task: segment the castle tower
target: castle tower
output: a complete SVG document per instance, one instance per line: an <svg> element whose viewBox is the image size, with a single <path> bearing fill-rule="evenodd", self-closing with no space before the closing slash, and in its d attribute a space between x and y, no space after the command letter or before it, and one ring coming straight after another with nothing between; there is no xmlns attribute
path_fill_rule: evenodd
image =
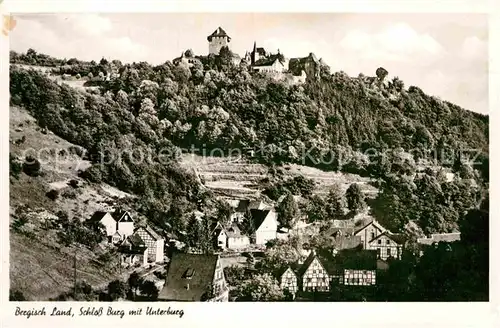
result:
<svg viewBox="0 0 500 328"><path fill-rule="evenodd" d="M222 47L227 46L229 47L229 43L231 39L224 30L220 27L218 27L212 34L207 37L207 39L209 43L209 54L214 54L218 55Z"/></svg>

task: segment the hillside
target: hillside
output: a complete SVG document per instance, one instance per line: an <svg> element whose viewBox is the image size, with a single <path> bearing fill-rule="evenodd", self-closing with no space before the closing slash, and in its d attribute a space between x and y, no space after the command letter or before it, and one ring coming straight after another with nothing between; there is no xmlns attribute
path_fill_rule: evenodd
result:
<svg viewBox="0 0 500 328"><path fill-rule="evenodd" d="M427 234L458 230L460 219L486 197L489 182L488 137L488 118L426 94L416 86L406 89L399 79L388 81L374 77L350 77L341 72L322 71L319 79L300 84L277 81L263 74L253 73L221 56L210 56L195 66L173 65L170 61L156 67L145 63L123 64L118 61L82 62L75 60L65 63L30 53L28 63L39 67L10 66L11 110L11 288L18 288L31 297L47 298L68 290L73 280L68 262L76 248L81 277L98 286L117 274L115 263L94 262L103 252L89 234L75 246L64 246L59 235L75 225L66 223L87 218L95 211L118 205L124 206L166 236L174 235L184 242L200 243L189 239L190 213L200 211L206 214L204 221L220 220L228 210L219 198L236 197L270 197L272 201L291 193L301 198L301 215L307 217L312 203L321 209L328 201L333 188L344 197L345 190L355 185L361 201L368 203L367 214L374 216L393 232L403 231L410 222ZM35 156L41 161L41 175L31 176L21 172L17 179L15 171L27 160L25 149L47 149L51 159L43 162L44 156ZM45 282L39 285L25 284L25 267ZM47 75L47 70L38 66L54 63L57 75ZM57 258L64 259L61 265L47 266ZM57 198L53 201L47 193L57 189ZM318 220L344 219L330 217L323 213ZM17 56L15 62L23 64L26 58ZM185 153L197 148L194 156ZM60 74L71 74L63 80Z"/></svg>
<svg viewBox="0 0 500 328"><path fill-rule="evenodd" d="M25 297L31 300L45 300L56 297L72 288L74 275L73 268L75 255L77 260L77 279L86 281L94 287L108 282L120 274L117 261L101 262L98 257L105 252L101 250L94 251L82 245L66 247L61 243L57 234L62 230L58 226L58 212L61 211L71 217L87 219L97 210L109 209L123 197L132 197L106 184L98 185L90 184L78 177L78 170L85 170L90 164L71 151L78 147L49 132L43 131L37 124L35 119L24 110L16 107L10 107L10 121L11 155L21 158L26 154L41 151L41 176L33 177L21 172L18 179L11 177L10 194L10 223L13 228L10 233L10 273L11 289L22 291ZM60 190L60 197L55 201L51 200L45 193L55 189ZM75 190L68 185L70 180L77 180L80 186ZM19 141L25 137L24 143Z"/></svg>

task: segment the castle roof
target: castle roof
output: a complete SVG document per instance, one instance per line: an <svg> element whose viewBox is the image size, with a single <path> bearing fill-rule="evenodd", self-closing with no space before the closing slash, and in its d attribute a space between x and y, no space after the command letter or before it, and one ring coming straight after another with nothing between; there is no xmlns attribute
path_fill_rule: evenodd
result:
<svg viewBox="0 0 500 328"><path fill-rule="evenodd" d="M253 66L258 66L256 67L263 66L271 66L277 60L281 63L283 64L284 63L284 59L283 55L279 54L274 54L276 55L271 55L265 58L260 59L255 62Z"/></svg>
<svg viewBox="0 0 500 328"><path fill-rule="evenodd" d="M221 27L218 27L212 34L207 37L207 39L210 43L211 42L213 37L227 37L227 38L229 42L231 38L228 35Z"/></svg>

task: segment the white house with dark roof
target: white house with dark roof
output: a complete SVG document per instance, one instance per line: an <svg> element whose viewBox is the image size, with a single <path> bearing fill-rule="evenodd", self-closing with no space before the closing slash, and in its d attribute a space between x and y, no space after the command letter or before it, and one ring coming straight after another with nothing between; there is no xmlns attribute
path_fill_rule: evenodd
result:
<svg viewBox="0 0 500 328"><path fill-rule="evenodd" d="M239 249L244 248L249 246L250 242L250 241L249 237L242 234L237 224L233 223L230 227L228 227L225 231L227 238L227 247L230 249Z"/></svg>
<svg viewBox="0 0 500 328"><path fill-rule="evenodd" d="M377 258L384 260L386 260L389 258L401 259L403 249L406 239L403 234L395 234L385 231L369 241L367 250L368 249L377 251Z"/></svg>
<svg viewBox="0 0 500 328"><path fill-rule="evenodd" d="M132 235L134 230L134 221L130 215L127 211L121 211L116 211L112 212L96 211L90 219L91 222L98 222L104 225L106 231L106 235L111 243L114 239L116 241L117 235L121 236L122 240L128 236Z"/></svg>
<svg viewBox="0 0 500 328"><path fill-rule="evenodd" d="M373 220L361 227L355 230L354 234L355 236L359 236L364 249L369 249L369 242L387 230L374 219Z"/></svg>
<svg viewBox="0 0 500 328"><path fill-rule="evenodd" d="M139 227L134 231L134 235L138 235L145 243L148 248L148 252L147 257L149 262L163 262L164 258L164 243L165 243L164 239L159 235L150 227L148 225Z"/></svg>
<svg viewBox="0 0 500 328"><path fill-rule="evenodd" d="M252 218L256 229L254 234L255 238L255 244L260 245L265 245L269 241L277 238L277 229L278 227L277 214L275 210L271 209L260 210L256 209L252 209L250 212Z"/></svg>
<svg viewBox="0 0 500 328"><path fill-rule="evenodd" d="M115 219L113 217L110 212L98 211L96 211L89 220L91 222L97 223L98 222L102 224L105 228L107 237L110 238L116 233L117 229L117 223Z"/></svg>
<svg viewBox="0 0 500 328"><path fill-rule="evenodd" d="M134 231L134 221L131 216L129 212L117 210L118 211L113 212L112 215L115 220L117 224L117 228L116 229L122 236L126 237L132 235Z"/></svg>

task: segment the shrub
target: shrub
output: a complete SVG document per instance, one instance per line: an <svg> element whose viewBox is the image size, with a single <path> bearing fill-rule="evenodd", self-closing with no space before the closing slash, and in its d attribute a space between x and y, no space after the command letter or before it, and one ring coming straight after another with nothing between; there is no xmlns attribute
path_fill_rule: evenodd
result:
<svg viewBox="0 0 500 328"><path fill-rule="evenodd" d="M72 188L76 188L75 189L79 187L79 182L77 180L73 179L72 178L69 182L69 184Z"/></svg>
<svg viewBox="0 0 500 328"><path fill-rule="evenodd" d="M9 301L26 301L26 299L22 292L18 290L10 290L9 293Z"/></svg>
<svg viewBox="0 0 500 328"><path fill-rule="evenodd" d="M19 175L23 169L23 165L22 164L16 157L11 154L10 154L9 158L10 164L10 175L17 179L19 179Z"/></svg>
<svg viewBox="0 0 500 328"><path fill-rule="evenodd" d="M47 197L54 201L58 198L60 194L59 190L55 189L51 189L53 190L48 191L46 194Z"/></svg>
<svg viewBox="0 0 500 328"><path fill-rule="evenodd" d="M41 165L39 161L35 158L32 156L27 156L24 163L23 164L23 170L27 175L35 177L35 176L39 176L41 172Z"/></svg>

